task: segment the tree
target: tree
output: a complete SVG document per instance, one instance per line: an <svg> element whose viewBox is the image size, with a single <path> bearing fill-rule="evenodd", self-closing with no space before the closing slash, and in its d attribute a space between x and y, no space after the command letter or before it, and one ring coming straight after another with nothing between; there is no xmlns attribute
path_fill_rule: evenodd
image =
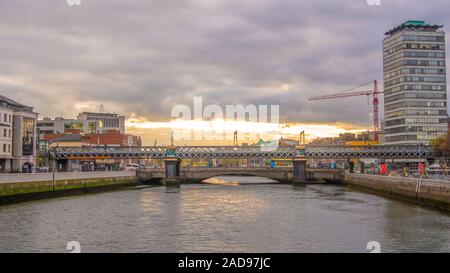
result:
<svg viewBox="0 0 450 273"><path fill-rule="evenodd" d="M436 139L431 140L430 143L432 146L433 151L436 152L439 157L450 157L450 132L445 135L443 135Z"/></svg>

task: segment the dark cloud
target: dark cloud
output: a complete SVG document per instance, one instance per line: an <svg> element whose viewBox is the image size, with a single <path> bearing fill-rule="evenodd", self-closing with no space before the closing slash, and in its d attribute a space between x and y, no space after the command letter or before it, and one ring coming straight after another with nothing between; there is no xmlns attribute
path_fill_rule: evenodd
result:
<svg viewBox="0 0 450 273"><path fill-rule="evenodd" d="M0 8L0 93L36 107L42 115L55 116L61 115L74 116L79 110L96 110L101 103L105 104L106 110L118 112L128 115L132 113L152 119L169 119L171 107L177 103L192 104L193 96L203 96L205 103L225 104L279 104L283 120L310 122L344 121L370 125L366 98L350 98L337 101L307 102L308 97L342 90L376 78L382 80L382 60L381 43L386 30L409 19L423 19L433 23L450 25L448 14L449 4L447 0L383 0L381 6L368 6L365 0L329 0L325 1L301 0L207 0L163 1L83 0L80 7L67 6L65 0L1 0Z"/></svg>

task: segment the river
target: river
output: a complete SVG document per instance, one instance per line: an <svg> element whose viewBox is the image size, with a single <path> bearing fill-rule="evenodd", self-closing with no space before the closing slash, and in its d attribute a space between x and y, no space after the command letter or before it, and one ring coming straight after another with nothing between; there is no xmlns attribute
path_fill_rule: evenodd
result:
<svg viewBox="0 0 450 273"><path fill-rule="evenodd" d="M268 179L244 177L220 177L203 184L184 185L179 189L167 189L163 187L135 187L100 193L55 198L0 206L0 252L70 252L65 248L69 241L79 242L82 252L370 252L365 248L370 241L378 241L382 252L450 252L450 214L400 201L351 190L343 186L331 185L310 185L302 187L269 183Z"/></svg>

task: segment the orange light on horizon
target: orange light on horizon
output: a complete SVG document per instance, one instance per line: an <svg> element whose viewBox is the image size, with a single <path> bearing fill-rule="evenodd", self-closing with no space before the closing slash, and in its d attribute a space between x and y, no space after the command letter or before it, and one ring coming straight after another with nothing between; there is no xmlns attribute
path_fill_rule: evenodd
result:
<svg viewBox="0 0 450 273"><path fill-rule="evenodd" d="M153 130L163 131L171 130L200 131L205 135L217 133L217 132L232 133L237 130L239 134L253 135L255 139L263 136L270 139L289 138L298 139L300 132L305 131L307 141L320 137L336 137L342 133L358 133L367 131L367 128L352 129L350 130L344 128L346 125L318 124L289 123L285 124L266 123L232 120L212 120L208 121L202 120L186 120L178 119L167 121L150 121L140 118L132 117L126 121L126 126L132 131L138 131L144 134ZM170 131L168 136L170 137Z"/></svg>

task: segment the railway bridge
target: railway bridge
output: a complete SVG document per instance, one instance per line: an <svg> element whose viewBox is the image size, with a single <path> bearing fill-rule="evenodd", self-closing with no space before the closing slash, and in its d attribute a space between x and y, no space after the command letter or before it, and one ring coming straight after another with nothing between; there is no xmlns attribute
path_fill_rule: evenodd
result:
<svg viewBox="0 0 450 273"><path fill-rule="evenodd" d="M307 159L366 159L370 158L383 159L427 159L436 157L430 145L387 145L365 146L307 146L197 146L123 147L100 146L74 147L63 147L53 148L50 153L54 163L66 166L66 170L70 169L71 162L83 160L108 159L164 159L164 175L159 175L169 182L174 182L182 178L194 180L224 174L230 174L234 173L273 177L278 176L277 180L303 183L307 180L308 172L306 165ZM181 169L181 160L186 159L276 159L292 159L293 167L285 170L267 169L262 168L256 169L233 169L213 168L195 172Z"/></svg>

